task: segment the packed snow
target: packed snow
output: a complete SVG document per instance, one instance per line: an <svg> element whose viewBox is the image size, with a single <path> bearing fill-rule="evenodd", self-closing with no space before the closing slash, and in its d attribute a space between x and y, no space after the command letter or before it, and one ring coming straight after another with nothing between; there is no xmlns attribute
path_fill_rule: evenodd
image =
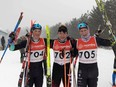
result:
<svg viewBox="0 0 116 87"><path fill-rule="evenodd" d="M0 65L0 87L17 87L18 79L19 79L19 75L21 71L20 55L20 52L18 51L9 51L9 49L8 49ZM111 87L112 79L113 63L114 58L114 54L112 50L105 49L99 48L98 51L98 60L99 74L98 87ZM43 87L46 87L46 80L44 77L44 80ZM0 51L0 56L2 56L3 52L4 51ZM54 56L53 55L53 51L51 49L51 54L52 52L51 56ZM51 66L53 63L53 59L51 59ZM78 64L77 62L76 68L77 70ZM54 57L52 57L50 57L52 58ZM61 86L62 87L62 83Z"/></svg>

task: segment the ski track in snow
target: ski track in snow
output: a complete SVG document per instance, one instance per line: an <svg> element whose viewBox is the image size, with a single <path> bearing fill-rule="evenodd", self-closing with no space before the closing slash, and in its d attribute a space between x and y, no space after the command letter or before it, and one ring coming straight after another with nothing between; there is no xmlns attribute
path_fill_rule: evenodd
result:
<svg viewBox="0 0 116 87"><path fill-rule="evenodd" d="M20 52L18 51L9 51L9 49L8 49L0 65L0 87L17 87L18 79L19 79L19 75L21 71L21 68L22 64L20 62ZM99 72L98 83L98 87L111 87L112 77L112 75L114 55L112 50L110 50L99 48L98 51L98 55L97 53L98 59L98 64ZM53 55L52 57L53 53L51 49L51 67L53 63ZM46 87L46 80L44 77L44 80L43 87ZM0 56L2 56L3 52L4 51L0 51ZM76 66L76 72L78 67L78 62ZM60 87L64 87L62 85L62 83Z"/></svg>

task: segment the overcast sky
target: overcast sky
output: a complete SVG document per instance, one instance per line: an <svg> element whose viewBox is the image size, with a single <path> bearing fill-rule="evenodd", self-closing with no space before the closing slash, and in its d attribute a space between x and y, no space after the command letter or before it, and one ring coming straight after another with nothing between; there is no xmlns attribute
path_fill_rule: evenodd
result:
<svg viewBox="0 0 116 87"><path fill-rule="evenodd" d="M88 11L86 10L91 11L92 8L93 10L93 6L96 6L95 0L0 0L0 26L2 29L13 30L14 26L15 26L17 21L20 14L20 12L24 12L24 17L22 21L20 26L23 27L28 26L29 28L30 24L30 19L35 20L41 24L43 26L47 25L46 24L51 26L56 24L57 23L61 22L62 23L68 22L74 18L78 18L83 14L87 12Z"/></svg>

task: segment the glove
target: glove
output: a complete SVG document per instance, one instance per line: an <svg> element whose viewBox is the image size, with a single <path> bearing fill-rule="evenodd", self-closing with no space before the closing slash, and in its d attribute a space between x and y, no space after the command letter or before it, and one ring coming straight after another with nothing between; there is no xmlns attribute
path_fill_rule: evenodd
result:
<svg viewBox="0 0 116 87"><path fill-rule="evenodd" d="M30 37L30 34L28 33L24 36L29 37Z"/></svg>
<svg viewBox="0 0 116 87"><path fill-rule="evenodd" d="M102 32L102 30L100 29L98 29L95 34L97 36L99 36Z"/></svg>
<svg viewBox="0 0 116 87"><path fill-rule="evenodd" d="M114 87L116 86L115 80L116 78L116 70L114 70L112 76L112 83Z"/></svg>
<svg viewBox="0 0 116 87"><path fill-rule="evenodd" d="M12 41L15 40L15 32L11 32L9 35L9 36L11 39L10 43L14 42Z"/></svg>
<svg viewBox="0 0 116 87"><path fill-rule="evenodd" d="M103 31L101 29L98 29L98 34L99 34Z"/></svg>

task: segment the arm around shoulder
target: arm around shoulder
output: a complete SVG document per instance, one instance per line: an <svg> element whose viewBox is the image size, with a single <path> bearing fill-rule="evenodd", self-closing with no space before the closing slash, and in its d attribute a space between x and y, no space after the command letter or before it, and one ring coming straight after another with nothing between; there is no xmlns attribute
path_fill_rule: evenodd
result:
<svg viewBox="0 0 116 87"><path fill-rule="evenodd" d="M105 39L98 37L96 37L96 39L98 46L111 46L112 43L111 42L109 39Z"/></svg>

